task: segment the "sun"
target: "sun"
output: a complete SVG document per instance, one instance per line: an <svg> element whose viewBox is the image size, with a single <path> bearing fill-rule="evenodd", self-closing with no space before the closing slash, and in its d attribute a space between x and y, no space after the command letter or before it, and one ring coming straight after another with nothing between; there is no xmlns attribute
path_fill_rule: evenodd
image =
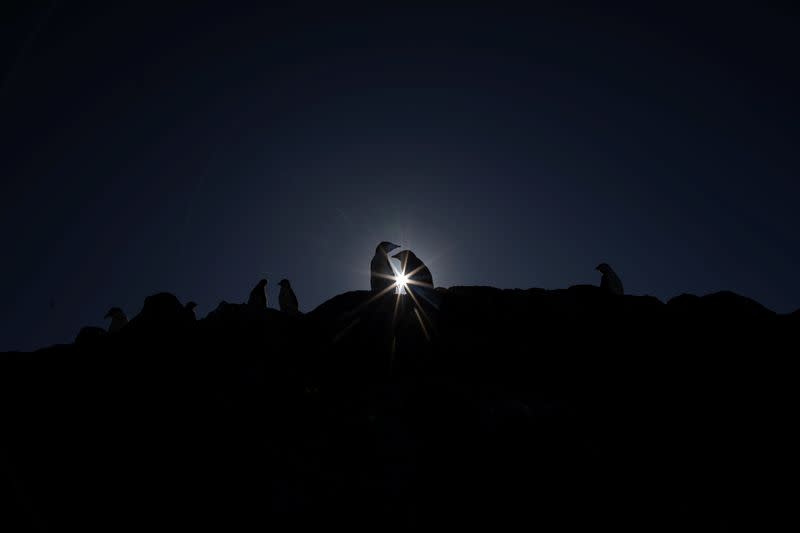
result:
<svg viewBox="0 0 800 533"><path fill-rule="evenodd" d="M396 294L405 294L409 282L409 278L405 273L400 273L395 276L395 285L397 289Z"/></svg>

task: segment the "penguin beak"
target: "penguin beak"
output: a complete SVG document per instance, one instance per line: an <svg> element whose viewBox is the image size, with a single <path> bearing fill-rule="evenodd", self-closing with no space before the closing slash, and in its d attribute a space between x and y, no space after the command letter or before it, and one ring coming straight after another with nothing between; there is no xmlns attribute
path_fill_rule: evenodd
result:
<svg viewBox="0 0 800 533"><path fill-rule="evenodd" d="M388 251L392 251L395 249L401 248L399 247L401 246L391 243L390 243L388 247Z"/></svg>

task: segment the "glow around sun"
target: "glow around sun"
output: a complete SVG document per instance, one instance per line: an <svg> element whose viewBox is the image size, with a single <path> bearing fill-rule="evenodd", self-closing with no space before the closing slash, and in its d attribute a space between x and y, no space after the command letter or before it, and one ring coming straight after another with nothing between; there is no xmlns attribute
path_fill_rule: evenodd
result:
<svg viewBox="0 0 800 533"><path fill-rule="evenodd" d="M409 277L404 274L398 274L395 279L395 284L397 287L404 288L406 287L409 281Z"/></svg>

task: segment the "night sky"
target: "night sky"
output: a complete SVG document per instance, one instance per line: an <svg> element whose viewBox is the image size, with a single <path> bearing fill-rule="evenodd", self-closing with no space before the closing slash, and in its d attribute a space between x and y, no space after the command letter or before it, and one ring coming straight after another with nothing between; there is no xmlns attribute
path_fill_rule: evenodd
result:
<svg viewBox="0 0 800 533"><path fill-rule="evenodd" d="M277 281L289 277L305 312L342 291L369 288L369 262L378 241L389 240L410 248L431 267L436 284L558 288L600 281L594 266L605 260L620 274L627 292L667 299L684 292L702 294L727 289L752 297L780 313L800 308L799 175L800 89L797 14L766 7L668 8L639 11L558 7L441 9L401 7L348 8L339 3L276 10L227 2L155 3L3 2L0 52L0 350L27 349L73 340L82 325L104 326L103 314L114 305L135 316L146 296L164 290L197 302L202 317L222 300L241 303L261 276L269 279L270 306L277 307Z"/></svg>

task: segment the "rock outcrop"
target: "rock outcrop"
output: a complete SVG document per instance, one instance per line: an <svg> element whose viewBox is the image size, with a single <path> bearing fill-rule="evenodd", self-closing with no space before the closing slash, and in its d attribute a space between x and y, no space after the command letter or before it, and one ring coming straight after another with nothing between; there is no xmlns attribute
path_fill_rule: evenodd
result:
<svg viewBox="0 0 800 533"><path fill-rule="evenodd" d="M157 523L183 529L367 529L374 531L480 528L500 531L515 526L538 530L698 530L765 529L765 509L780 498L780 489L766 478L768 472L781 472L795 452L788 438L794 417L789 368L800 325L795 316L778 316L753 301L731 293L676 297L666 304L647 296L618 296L588 285L561 290L503 290L486 287L454 287L437 290L441 305L422 316L405 296L375 299L369 290L342 294L301 316L225 303L201 320L190 320L177 297L164 293L147 298L141 313L116 335L85 328L74 343L27 354L0 354L0 411L5 436L0 444L0 497L8 511L1 517L16 530L141 530Z"/></svg>

